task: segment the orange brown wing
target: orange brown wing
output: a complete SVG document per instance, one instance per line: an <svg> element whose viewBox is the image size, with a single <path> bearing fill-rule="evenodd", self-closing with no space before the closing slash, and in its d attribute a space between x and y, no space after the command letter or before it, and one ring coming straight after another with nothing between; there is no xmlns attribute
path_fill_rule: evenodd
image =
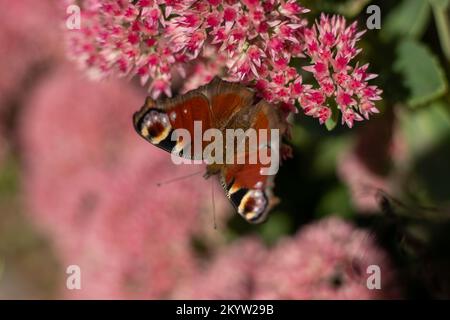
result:
<svg viewBox="0 0 450 320"><path fill-rule="evenodd" d="M210 102L211 110L212 124L214 128L221 129L225 128L232 118L243 109L252 105L254 97L254 92L250 89L237 83L226 82L217 77L215 77L206 87L205 85L203 92Z"/></svg>
<svg viewBox="0 0 450 320"><path fill-rule="evenodd" d="M260 173L265 166L260 163L254 164L243 164L228 165L224 167L220 174L220 180L227 196L239 214L250 223L260 223L265 221L270 210L278 201L273 195L272 190L275 175L264 175ZM270 148L266 147L265 152L270 152Z"/></svg>
<svg viewBox="0 0 450 320"><path fill-rule="evenodd" d="M202 151L208 142L203 142L200 149L193 155L194 147L193 142L195 137L194 134L195 122L201 123L201 130L199 130L202 136L204 131L210 128L222 129L234 115L244 108L249 106L253 100L253 91L241 85L224 81L216 77L208 84L181 96L175 98L155 101L148 97L142 109L134 114L133 120L136 131L145 139L155 145L169 152L176 151L178 155L192 159L202 159ZM177 129L183 129L190 133L191 141L189 150L191 154L181 153L185 145L180 138L172 137L173 132Z"/></svg>
<svg viewBox="0 0 450 320"><path fill-rule="evenodd" d="M272 195L273 182L278 169L281 138L284 134L287 127L280 112L273 106L261 100L259 103L243 110L236 115L235 121L230 123L231 126L238 127L235 122L239 122L240 118L245 115L251 119L250 128L257 130L258 143L255 147L246 143L244 152L240 155L236 155L236 160L239 156L244 158L243 164L233 164L224 166L221 172L221 183L228 197L239 214L249 222L254 223L264 222L270 209L279 201ZM268 166L274 165L274 171L267 172ZM274 133L272 130L278 130L278 138ZM266 160L270 159L270 165ZM268 159L261 157L265 155ZM267 130L261 132L260 129ZM278 163L271 163L275 161Z"/></svg>
<svg viewBox="0 0 450 320"><path fill-rule="evenodd" d="M193 140L195 136L194 131L196 123L201 125L200 133L203 134L203 131L211 128L211 118L210 105L208 99L204 96L200 90L195 90L183 95L175 98L155 101L148 97L142 109L133 115L133 121L135 129L142 137L151 143L169 152L175 152L179 155L191 159L198 159L202 155L193 153L194 149ZM174 134L176 129L182 129L188 132L191 138L189 149L186 149L186 141ZM201 154L202 150L194 150ZM189 154L182 151L189 150Z"/></svg>

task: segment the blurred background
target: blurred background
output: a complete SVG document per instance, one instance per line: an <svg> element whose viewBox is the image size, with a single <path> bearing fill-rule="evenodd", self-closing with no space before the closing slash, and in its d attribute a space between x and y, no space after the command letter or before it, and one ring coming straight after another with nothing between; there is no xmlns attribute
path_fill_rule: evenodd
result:
<svg viewBox="0 0 450 320"><path fill-rule="evenodd" d="M157 187L158 182L201 171L202 167L173 165L168 154L143 142L132 130L131 115L143 102L147 92L134 81L118 80L91 82L65 56L62 18L66 9L57 1L0 1L0 299L41 299L143 299L203 298L250 299L347 299L450 298L450 95L447 88L450 71L450 0L432 0L373 1L367 0L305 0L300 3L313 10L308 16L311 21L322 12L341 14L364 27L369 16L366 12L367 5L375 4L381 8L381 30L368 30L360 44L364 50L359 59L371 63L371 71L380 75L373 82L385 91L378 105L382 113L350 129L339 125L329 132L315 120L298 114L295 118L292 139L294 157L283 164L276 179L275 192L281 201L264 225L249 225L233 211L218 183L214 183L218 228L213 228L211 184L199 175L173 184ZM66 287L67 267L78 265L81 271L81 290L71 290ZM378 265L381 271L381 290L369 290L366 284L369 265Z"/></svg>

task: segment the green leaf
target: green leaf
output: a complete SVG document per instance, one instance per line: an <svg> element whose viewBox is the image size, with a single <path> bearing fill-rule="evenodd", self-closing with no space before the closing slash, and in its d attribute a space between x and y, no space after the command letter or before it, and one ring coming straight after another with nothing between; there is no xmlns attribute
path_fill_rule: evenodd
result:
<svg viewBox="0 0 450 320"><path fill-rule="evenodd" d="M11 158L6 160L4 164L0 168L0 198L5 197L9 198L18 191L18 172L19 172L16 161Z"/></svg>
<svg viewBox="0 0 450 320"><path fill-rule="evenodd" d="M325 122L325 125L328 131L331 131L336 127L337 123L336 119L333 119L333 117L329 117L331 118L329 119Z"/></svg>
<svg viewBox="0 0 450 320"><path fill-rule="evenodd" d="M447 106L444 102L438 101L433 103L427 108L418 109L417 111L405 110L400 113L400 125L408 146L410 157L414 159L419 157L435 147L448 136L450 136L450 116L447 110Z"/></svg>
<svg viewBox="0 0 450 320"><path fill-rule="evenodd" d="M315 174L319 176L334 174L336 169L336 164L337 160L342 153L346 151L351 144L351 139L345 135L339 136L334 136L328 139L324 139L317 147L317 153L314 160L313 165L313 169Z"/></svg>
<svg viewBox="0 0 450 320"><path fill-rule="evenodd" d="M450 4L450 0L430 0L431 5L432 5L435 22L438 33L441 46L444 54L449 62L450 60L450 24L448 10Z"/></svg>
<svg viewBox="0 0 450 320"><path fill-rule="evenodd" d="M330 118L325 122L325 125L328 131L332 131L336 126L338 122L339 118L339 111L336 109L332 108L332 114Z"/></svg>
<svg viewBox="0 0 450 320"><path fill-rule="evenodd" d="M293 223L292 216L286 213L282 212L272 212L270 215L270 223L266 223L261 225L259 229L259 233L266 244L271 245L275 243L278 239L289 234L291 231L291 227Z"/></svg>
<svg viewBox="0 0 450 320"><path fill-rule="evenodd" d="M291 143L297 148L302 149L306 149L307 147L311 142L311 136L310 132L301 126L296 123L295 122L292 128L292 138L290 142Z"/></svg>
<svg viewBox="0 0 450 320"><path fill-rule="evenodd" d="M350 196L349 192L346 187L342 185L338 185L323 196L318 207L316 211L316 217L325 217L331 215L336 215L345 218L350 218L354 217L354 211L350 202Z"/></svg>
<svg viewBox="0 0 450 320"><path fill-rule="evenodd" d="M337 7L337 13L344 15L348 17L354 17L360 13L369 4L371 0L349 0L341 4L340 3Z"/></svg>
<svg viewBox="0 0 450 320"><path fill-rule="evenodd" d="M408 151L406 161L401 162L401 169L405 171L404 177L408 177L405 183L410 194L413 195L417 202L427 206L441 205L450 204L450 189L448 186L450 179L450 171L449 169L450 157L450 115L448 111L449 106L448 102L444 100L431 103L427 108L421 108L416 110L402 109L399 115L401 130L407 144L406 150Z"/></svg>
<svg viewBox="0 0 450 320"><path fill-rule="evenodd" d="M441 7L441 8L445 10L446 9L447 9L450 4L450 0L428 0L433 4L431 5L436 5Z"/></svg>
<svg viewBox="0 0 450 320"><path fill-rule="evenodd" d="M426 46L414 40L404 40L397 48L397 59L394 65L395 70L402 74L405 86L410 91L407 103L413 107L424 104L441 96L447 92L447 84L444 72L438 60Z"/></svg>
<svg viewBox="0 0 450 320"><path fill-rule="evenodd" d="M382 29L383 30L382 37L386 40L391 40L396 37L402 37L419 38L424 33L430 17L431 10L428 1L422 0L403 0L400 4L391 11L387 17Z"/></svg>
<svg viewBox="0 0 450 320"><path fill-rule="evenodd" d="M372 0L342 0L338 1L334 0L302 0L298 1L300 5L304 6L309 9L312 10L313 14L322 12L337 13L343 15L347 17L354 17L358 15Z"/></svg>

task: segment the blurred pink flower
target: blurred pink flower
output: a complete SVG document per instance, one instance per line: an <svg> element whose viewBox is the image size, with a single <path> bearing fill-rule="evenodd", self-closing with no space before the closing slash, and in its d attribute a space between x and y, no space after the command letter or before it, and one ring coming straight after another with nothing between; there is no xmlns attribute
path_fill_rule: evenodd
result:
<svg viewBox="0 0 450 320"><path fill-rule="evenodd" d="M358 211L363 212L379 212L381 208L377 196L377 192L381 190L388 192L390 188L388 177L380 175L370 170L363 159L357 154L353 150L349 150L341 156L338 163L337 172L341 180L348 186L353 204Z"/></svg>
<svg viewBox="0 0 450 320"><path fill-rule="evenodd" d="M398 188L398 179L395 179L395 170L396 166L402 166L407 159L407 147L392 108L390 108L380 117L376 119L359 130L356 139L352 145L339 157L337 165L337 173L340 179L348 186L355 209L362 213L380 213L382 210L379 197L379 192L391 193Z"/></svg>
<svg viewBox="0 0 450 320"><path fill-rule="evenodd" d="M5 108L10 99L15 95L20 95L24 82L28 81L36 74L39 64L57 56L62 56L60 45L60 25L62 16L58 10L57 0L44 0L40 1L28 0L14 1L0 0L0 44L0 71L0 109Z"/></svg>
<svg viewBox="0 0 450 320"><path fill-rule="evenodd" d="M189 76L185 80L181 89L181 93L185 93L191 90L197 89L197 88L210 82L216 75L220 74L222 69L225 65L226 61L226 57L224 53L218 52L212 47L205 47L200 55L198 60L191 68L188 72Z"/></svg>
<svg viewBox="0 0 450 320"><path fill-rule="evenodd" d="M375 299L400 298L400 293L393 269L386 254L377 246L370 233L356 228L337 218L328 218L302 228L295 237L288 237L278 243L274 248L266 249L257 239L251 238L241 240L222 250L205 268L197 270L198 274L180 286L173 297L183 299ZM381 290L368 290L366 283L369 276L366 272L368 265L378 265L381 270Z"/></svg>
<svg viewBox="0 0 450 320"><path fill-rule="evenodd" d="M210 264L200 266L195 276L191 278L186 279L175 292L172 298L179 299L250 299L253 293L254 277L255 270L257 269L264 263L267 256L267 251L261 242L255 238L245 238L228 247L224 247L216 252L216 254Z"/></svg>
<svg viewBox="0 0 450 320"><path fill-rule="evenodd" d="M272 251L264 263L256 270L255 281L255 293L253 297L259 299L383 299L400 297L394 273L387 256L376 244L370 233L356 228L349 224L337 218L329 218L319 222L305 227L292 239L286 239L278 244ZM368 265L378 265L381 270L381 290L371 290L367 288L366 281L369 276L366 272Z"/></svg>
<svg viewBox="0 0 450 320"><path fill-rule="evenodd" d="M61 257L63 268L73 264L81 266L83 278L82 291L62 289L64 294L72 298L162 298L168 296L179 280L190 276L195 268L195 259L190 242L191 236L198 228L197 223L199 211L210 209L210 184L205 182L200 175L167 186L157 187L156 182L200 171L203 167L177 166L170 161L170 155L137 138L130 121L133 112L143 101L141 94L123 82L89 83L68 66L59 68L30 95L19 124L24 163L24 185L32 217L49 232Z"/></svg>
<svg viewBox="0 0 450 320"><path fill-rule="evenodd" d="M10 108L16 105L26 95L26 91L32 86L49 60L63 55L60 45L59 37L63 38L59 32L60 16L58 16L57 0L48 0L36 1L28 0L14 1L0 0L0 75L0 164L6 155L10 137L6 135L6 126L8 126Z"/></svg>
<svg viewBox="0 0 450 320"><path fill-rule="evenodd" d="M305 114L318 118L322 124L330 118L333 112L341 111L343 122L351 127L354 120L360 120L377 111L373 102L380 99L381 90L366 83L376 75L366 73L368 65L351 67L350 62L359 53L356 44L363 32L357 32L355 23L348 27L343 17L322 17L315 27L308 28L304 15L308 10L293 0L243 1L234 0L194 1L190 0L178 1L141 0L133 2L125 1L111 1L86 0L80 1L82 8L82 30L68 30L69 53L95 77L103 77L112 74L140 77L142 85L146 85L153 98L172 94L174 72L187 77L184 91L205 83L214 76L218 75L230 81L238 81L255 88L261 97L280 106L287 111L296 111L295 104L299 102ZM319 85L317 89L313 84L304 84L302 76L296 68L292 67L293 61L310 58L312 65L305 70L313 73Z"/></svg>

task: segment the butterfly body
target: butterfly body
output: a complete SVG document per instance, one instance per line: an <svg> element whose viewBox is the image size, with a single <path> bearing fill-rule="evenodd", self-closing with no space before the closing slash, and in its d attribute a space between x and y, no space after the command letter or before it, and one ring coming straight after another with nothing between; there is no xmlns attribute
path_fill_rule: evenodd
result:
<svg viewBox="0 0 450 320"><path fill-rule="evenodd" d="M262 100L257 101L252 90L242 85L226 82L216 78L207 85L175 98L156 101L148 98L142 108L133 117L135 129L143 138L156 146L181 157L205 161L207 164L205 177L218 175L227 196L240 215L250 222L255 223L264 221L269 210L276 202L271 191L273 184L274 174L264 174L265 165L258 157L263 152L271 157L278 154L280 140L287 130L287 126L283 116L278 109ZM199 133L204 136L213 128L224 137L231 133L253 131L263 133L268 132L268 138L264 140L262 135L257 134L254 142L250 137L238 135L234 144L223 143L211 153L212 157L205 157L204 153L210 141L217 142L218 138L192 143L183 136L175 134L181 130L195 137ZM226 161L215 160L220 154L227 155ZM186 146L190 147L190 152L186 152Z"/></svg>

